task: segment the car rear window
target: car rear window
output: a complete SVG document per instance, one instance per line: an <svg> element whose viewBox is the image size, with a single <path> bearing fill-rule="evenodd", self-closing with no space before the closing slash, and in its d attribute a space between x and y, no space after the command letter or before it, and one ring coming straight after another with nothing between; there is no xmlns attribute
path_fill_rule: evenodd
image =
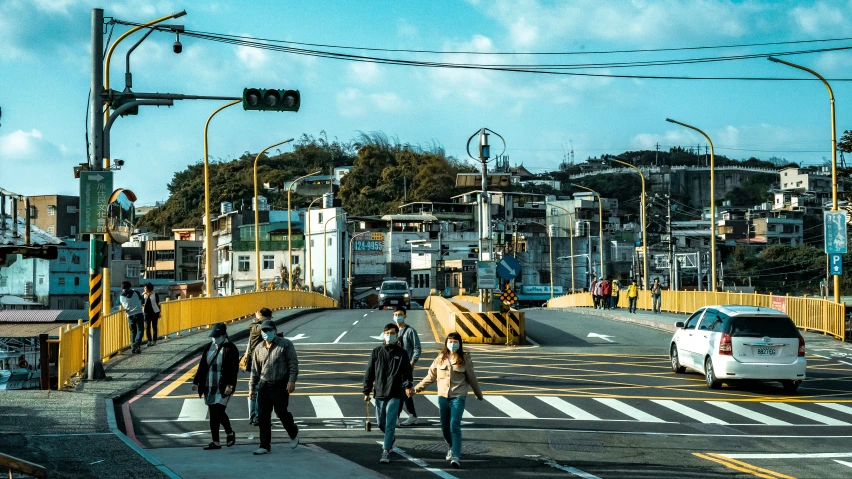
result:
<svg viewBox="0 0 852 479"><path fill-rule="evenodd" d="M406 283L402 282L394 282L392 283L384 283L382 287L383 290L396 291L402 291L408 289Z"/></svg>
<svg viewBox="0 0 852 479"><path fill-rule="evenodd" d="M760 316L735 316L730 319L730 335L734 337L764 337L766 336L778 338L797 338L799 334L795 325L789 317L782 317L776 316L772 317Z"/></svg>

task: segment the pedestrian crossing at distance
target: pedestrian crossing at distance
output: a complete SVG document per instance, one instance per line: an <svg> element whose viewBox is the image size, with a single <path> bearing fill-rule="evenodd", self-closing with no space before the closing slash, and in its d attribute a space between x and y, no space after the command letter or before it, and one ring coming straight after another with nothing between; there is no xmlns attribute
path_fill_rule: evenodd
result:
<svg viewBox="0 0 852 479"><path fill-rule="evenodd" d="M532 421L538 427L542 421L582 421L657 423L695 423L737 426L852 426L852 406L840 403L824 402L750 402L655 399L641 399L597 397L518 396L486 395L483 401L478 401L472 396L468 396L464 419L477 424L493 423L502 424L506 421ZM290 398L290 412L301 421L365 418L363 395L295 395ZM137 418L144 422L190 422L207 420L207 408L201 398L167 400L158 411L168 416ZM414 398L420 419L438 419L438 397L434 395L419 395ZM232 419L245 420L248 416L248 398L241 398L230 403L228 410ZM404 411L402 417L408 417Z"/></svg>

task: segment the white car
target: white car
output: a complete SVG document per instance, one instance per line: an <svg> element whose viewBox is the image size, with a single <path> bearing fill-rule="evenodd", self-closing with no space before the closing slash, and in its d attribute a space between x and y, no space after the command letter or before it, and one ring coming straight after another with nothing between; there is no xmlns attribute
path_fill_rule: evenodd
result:
<svg viewBox="0 0 852 479"><path fill-rule="evenodd" d="M725 383L744 379L755 380L780 381L786 393L795 393L806 374L805 341L789 316L775 309L751 306L724 305L701 308L689 317L686 322L676 322L677 329L671 341L670 350L671 365L674 372L683 373L687 368L702 373L709 388L718 389Z"/></svg>

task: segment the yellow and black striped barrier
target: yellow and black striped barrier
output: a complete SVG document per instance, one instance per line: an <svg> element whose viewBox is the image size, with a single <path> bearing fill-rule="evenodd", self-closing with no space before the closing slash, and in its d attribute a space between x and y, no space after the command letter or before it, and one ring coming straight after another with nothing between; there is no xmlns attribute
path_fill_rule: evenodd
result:
<svg viewBox="0 0 852 479"><path fill-rule="evenodd" d="M523 312L510 311L505 313L495 312L471 312L455 313L455 329L466 342L489 344L525 344L525 318Z"/></svg>
<svg viewBox="0 0 852 479"><path fill-rule="evenodd" d="M101 322L102 308L103 284L103 276L100 272L94 274L90 274L89 289L89 327L99 327Z"/></svg>

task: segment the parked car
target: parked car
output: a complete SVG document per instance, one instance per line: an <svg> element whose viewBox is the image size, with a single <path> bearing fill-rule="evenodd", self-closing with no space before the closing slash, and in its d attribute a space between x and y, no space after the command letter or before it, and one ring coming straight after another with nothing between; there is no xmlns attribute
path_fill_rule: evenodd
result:
<svg viewBox="0 0 852 479"><path fill-rule="evenodd" d="M408 308L410 304L410 295L411 291L407 282L400 280L384 280L380 288L377 288L379 295L378 307L381 309L387 306L395 306L402 305Z"/></svg>
<svg viewBox="0 0 852 479"><path fill-rule="evenodd" d="M687 368L704 374L708 388L719 389L723 384L745 379L754 380L779 381L787 393L795 393L806 375L805 341L790 317L779 311L769 308L749 306L728 305L700 308L684 322L676 323L677 329L672 338L670 346L671 367L675 373L683 373Z"/></svg>

